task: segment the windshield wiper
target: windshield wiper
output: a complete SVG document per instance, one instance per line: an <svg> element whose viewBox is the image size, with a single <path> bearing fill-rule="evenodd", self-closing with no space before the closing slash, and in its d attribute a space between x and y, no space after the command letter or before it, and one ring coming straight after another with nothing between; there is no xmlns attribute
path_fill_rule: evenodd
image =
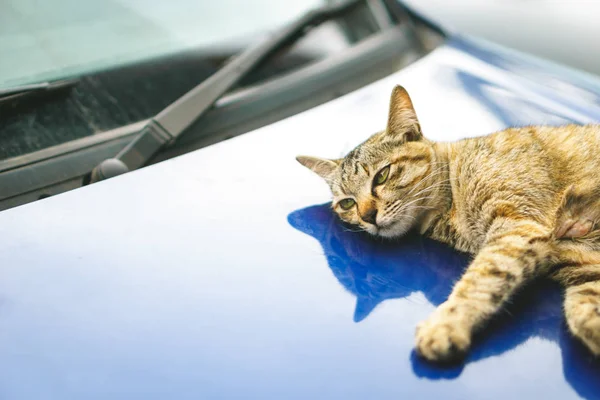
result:
<svg viewBox="0 0 600 400"><path fill-rule="evenodd" d="M296 41L314 27L348 12L365 0L351 0L340 4L321 7L313 10L289 24L273 35L235 56L217 72L168 106L149 121L135 140L128 145L114 158L105 160L84 177L84 185L125 173L143 166L164 147L174 142L184 131L204 114L215 102L244 77L275 53Z"/></svg>
<svg viewBox="0 0 600 400"><path fill-rule="evenodd" d="M25 98L57 92L69 89L75 86L79 81L79 79L68 79L64 80L61 80L37 83L18 86L4 89L0 89L0 104L6 104L17 100L21 100Z"/></svg>

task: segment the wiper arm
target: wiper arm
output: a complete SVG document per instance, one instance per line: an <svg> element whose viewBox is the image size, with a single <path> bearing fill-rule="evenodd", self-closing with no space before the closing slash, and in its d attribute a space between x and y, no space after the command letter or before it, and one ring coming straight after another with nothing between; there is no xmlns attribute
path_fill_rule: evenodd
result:
<svg viewBox="0 0 600 400"><path fill-rule="evenodd" d="M3 104L29 97L72 88L74 86L79 82L79 79L69 79L67 80L63 80L44 82L13 87L5 89L0 89L0 104Z"/></svg>
<svg viewBox="0 0 600 400"><path fill-rule="evenodd" d="M214 74L153 117L141 131L139 136L112 159L105 160L100 164L85 178L83 183L86 184L109 178L141 167L165 146L174 142L184 131L204 114L213 104L246 75L266 60L273 54L296 41L315 26L344 14L365 0L351 0L340 4L321 7L310 11L300 18L286 26L270 37L235 56L224 66Z"/></svg>

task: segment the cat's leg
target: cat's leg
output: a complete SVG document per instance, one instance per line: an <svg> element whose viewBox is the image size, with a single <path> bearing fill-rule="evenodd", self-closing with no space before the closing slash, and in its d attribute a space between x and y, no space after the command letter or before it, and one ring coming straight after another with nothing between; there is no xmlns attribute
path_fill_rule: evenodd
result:
<svg viewBox="0 0 600 400"><path fill-rule="evenodd" d="M429 318L418 326L416 334L416 351L427 360L443 362L459 358L469 349L473 332L482 326L500 309L516 290L535 277L546 272L546 266L551 262L552 252L550 230L533 221L498 218L493 223L486 237L485 243L453 290L447 301L440 305Z"/></svg>
<svg viewBox="0 0 600 400"><path fill-rule="evenodd" d="M596 356L600 356L600 264L585 264L581 265L570 265L562 268L551 276L565 286L565 293L564 308L567 324L572 334L584 343Z"/></svg>

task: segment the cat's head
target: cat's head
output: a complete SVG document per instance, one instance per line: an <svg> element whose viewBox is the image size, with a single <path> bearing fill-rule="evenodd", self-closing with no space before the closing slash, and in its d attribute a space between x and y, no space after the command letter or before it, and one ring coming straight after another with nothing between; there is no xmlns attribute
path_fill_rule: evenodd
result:
<svg viewBox="0 0 600 400"><path fill-rule="evenodd" d="M333 195L332 207L343 221L360 227L371 234L386 237L396 237L402 235L415 226L427 211L434 208L431 204L433 196L430 179L437 173L433 144L423 137L419 123L409 95L403 87L397 85L392 92L387 126L385 130L375 134L354 149L342 159L327 159L304 156L296 157L299 162L319 175L328 183Z"/></svg>

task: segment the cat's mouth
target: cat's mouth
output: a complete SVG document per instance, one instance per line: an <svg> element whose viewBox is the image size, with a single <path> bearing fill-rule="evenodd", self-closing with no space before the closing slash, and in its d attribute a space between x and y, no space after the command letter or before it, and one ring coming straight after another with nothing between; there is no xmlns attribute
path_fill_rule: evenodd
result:
<svg viewBox="0 0 600 400"><path fill-rule="evenodd" d="M396 238L405 234L410 229L410 225L405 221L399 220L391 221L391 222L375 224L361 224L358 226L368 233L374 236L389 238Z"/></svg>
<svg viewBox="0 0 600 400"><path fill-rule="evenodd" d="M373 226L374 235L388 238L392 238L401 236L405 234L409 229L409 225L401 221L394 221L389 223L382 225Z"/></svg>

